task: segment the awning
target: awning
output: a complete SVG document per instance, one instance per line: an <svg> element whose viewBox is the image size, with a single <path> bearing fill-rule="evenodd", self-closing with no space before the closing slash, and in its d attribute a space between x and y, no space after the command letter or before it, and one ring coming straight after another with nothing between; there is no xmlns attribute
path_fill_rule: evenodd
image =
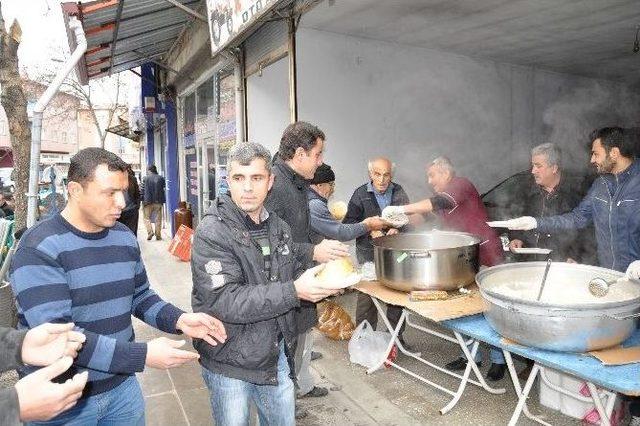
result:
<svg viewBox="0 0 640 426"><path fill-rule="evenodd" d="M71 16L76 16L82 22L88 45L86 53L77 66L77 74L81 84L86 84L91 79L127 70L149 62L159 62L160 57L169 51L185 27L198 13L192 10L204 5L204 0L98 0L84 3L69 2L61 4L66 27ZM70 49L75 49L75 40L72 33L67 30Z"/></svg>
<svg viewBox="0 0 640 426"><path fill-rule="evenodd" d="M136 142L139 142L140 137L143 133L140 131L132 131L130 127L128 121L108 128L107 127L106 131L123 137L127 138Z"/></svg>

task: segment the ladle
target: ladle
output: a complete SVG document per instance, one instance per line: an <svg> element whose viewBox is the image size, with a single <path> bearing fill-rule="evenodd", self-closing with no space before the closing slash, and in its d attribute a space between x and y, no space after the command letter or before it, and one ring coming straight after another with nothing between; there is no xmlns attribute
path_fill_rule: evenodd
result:
<svg viewBox="0 0 640 426"><path fill-rule="evenodd" d="M541 283L539 292L536 300L539 301L543 292L547 277L550 267L552 261L551 258L548 258L544 272L543 278Z"/></svg>

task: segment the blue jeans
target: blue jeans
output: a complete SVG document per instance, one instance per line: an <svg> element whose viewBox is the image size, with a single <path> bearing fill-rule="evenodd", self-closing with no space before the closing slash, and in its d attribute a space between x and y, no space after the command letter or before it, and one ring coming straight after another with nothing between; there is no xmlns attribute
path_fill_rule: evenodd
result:
<svg viewBox="0 0 640 426"><path fill-rule="evenodd" d="M145 426L145 412L143 395L139 384L135 376L131 376L115 388L109 391L79 400L75 406L48 421L28 423L28 425L41 425L104 426Z"/></svg>
<svg viewBox="0 0 640 426"><path fill-rule="evenodd" d="M256 405L261 426L273 426L277 425L288 426L295 425L295 407L294 384L289 376L290 370L284 350L284 346L281 342L277 370L278 385L257 385L244 381L227 377L210 371L205 368L202 369L202 374L209 391L212 411L215 424L223 426L242 426L249 425L250 419L250 404L251 400Z"/></svg>

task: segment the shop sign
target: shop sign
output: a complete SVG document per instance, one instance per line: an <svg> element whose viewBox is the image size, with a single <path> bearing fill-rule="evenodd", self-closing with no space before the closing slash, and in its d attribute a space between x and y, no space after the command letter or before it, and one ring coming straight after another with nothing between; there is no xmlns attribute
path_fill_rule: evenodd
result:
<svg viewBox="0 0 640 426"><path fill-rule="evenodd" d="M281 1L282 0L207 0L208 23L211 41L212 55L215 55L237 36L241 32Z"/></svg>

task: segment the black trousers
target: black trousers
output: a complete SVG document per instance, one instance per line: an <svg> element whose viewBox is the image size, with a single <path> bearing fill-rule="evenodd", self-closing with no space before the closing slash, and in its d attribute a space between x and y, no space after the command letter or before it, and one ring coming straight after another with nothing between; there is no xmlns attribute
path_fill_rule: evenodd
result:
<svg viewBox="0 0 640 426"><path fill-rule="evenodd" d="M358 292L356 311L356 326L366 319L375 330L377 328L378 316L378 312L370 296L364 293ZM387 305L386 316L394 330L398 323L402 313L402 307L391 305ZM403 325L400 331L401 336L405 327Z"/></svg>

